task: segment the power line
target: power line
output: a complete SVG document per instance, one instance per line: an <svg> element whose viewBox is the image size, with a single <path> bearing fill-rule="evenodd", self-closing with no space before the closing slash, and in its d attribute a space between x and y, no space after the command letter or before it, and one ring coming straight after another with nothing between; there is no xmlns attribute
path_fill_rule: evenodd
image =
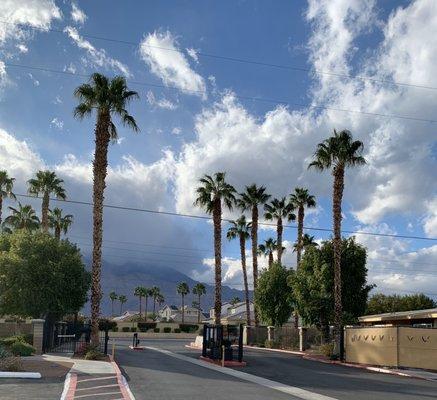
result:
<svg viewBox="0 0 437 400"><path fill-rule="evenodd" d="M437 123L437 120L396 114L388 114L355 110L319 105L308 104L293 102L286 100L282 100L269 98L255 97L234 94L234 97L243 100L248 100L266 103L289 106L300 107L312 110L325 110L369 116L386 118L391 119L397 119L408 120L418 122ZM27 65L4 62L4 65L8 67L19 68L62 74L70 76L84 77L88 78L89 75L75 73L42 67L38 67ZM127 80L131 84L158 88L175 90L183 92L201 94L205 95L208 91L202 91L183 89L173 86L168 86L159 84L155 84L147 82L143 82Z"/></svg>
<svg viewBox="0 0 437 400"><path fill-rule="evenodd" d="M202 57L226 61L231 62L249 64L264 67L270 67L278 69L306 72L349 79L353 80L354 79L397 86L401 86L432 90L437 90L437 87L425 85L407 83L384 79L380 79L364 76L333 72L305 67L266 62L222 55L214 54L200 51L196 51L196 55ZM118 39L88 34L81 32L80 35L85 38L134 46L139 46L140 43L132 41ZM141 45L146 47L173 52L176 52L185 55L184 51L178 49L165 47L161 46L147 45L143 43ZM62 30L50 28L47 29L25 25L29 29L63 34L66 33ZM17 25L15 23L4 21L0 21L0 23L13 25Z"/></svg>
<svg viewBox="0 0 437 400"><path fill-rule="evenodd" d="M116 209L120 210L141 212L161 215L174 216L197 219L208 220L212 220L213 217L197 215L172 212L153 210L133 207L104 204L103 207L111 209ZM420 240L433 241L437 241L437 238L405 235L392 234L358 231L342 230L342 233L371 236L396 238ZM60 202L83 205L93 206L92 202L73 200L64 200L55 198L51 198L50 200ZM332 232L331 228L308 227L304 226L304 230L328 232ZM41 197L37 196L22 194L14 194L17 196L26 198L41 199ZM276 227L275 223L259 222L259 225L270 226ZM284 225L284 228L297 229L297 226L291 225ZM223 218L222 221L232 222L232 220Z"/></svg>

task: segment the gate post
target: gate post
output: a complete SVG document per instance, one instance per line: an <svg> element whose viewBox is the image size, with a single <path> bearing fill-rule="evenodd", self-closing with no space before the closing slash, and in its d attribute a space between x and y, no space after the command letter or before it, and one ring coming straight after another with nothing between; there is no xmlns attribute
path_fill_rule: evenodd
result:
<svg viewBox="0 0 437 400"><path fill-rule="evenodd" d="M33 319L32 321L33 335L33 346L35 347L37 355L41 355L43 351L43 346L44 328L44 324L45 320L41 319Z"/></svg>
<svg viewBox="0 0 437 400"><path fill-rule="evenodd" d="M203 331L202 348L202 356L205 357L206 357L206 351L207 337L206 339L207 331L207 326L205 323L203 326Z"/></svg>
<svg viewBox="0 0 437 400"><path fill-rule="evenodd" d="M104 341L104 354L107 355L108 353L108 347L109 335L108 330L103 331L105 332Z"/></svg>
<svg viewBox="0 0 437 400"><path fill-rule="evenodd" d="M244 325L240 324L239 329L238 348L238 360L241 364L243 357L243 326Z"/></svg>

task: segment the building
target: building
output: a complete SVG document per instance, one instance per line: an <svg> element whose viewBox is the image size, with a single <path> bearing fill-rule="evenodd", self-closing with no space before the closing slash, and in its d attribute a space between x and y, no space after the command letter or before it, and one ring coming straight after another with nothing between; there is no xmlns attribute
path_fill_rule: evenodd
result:
<svg viewBox="0 0 437 400"><path fill-rule="evenodd" d="M358 318L360 325L367 326L407 326L423 328L437 328L437 308L428 309L420 310L386 313L372 315L362 316Z"/></svg>
<svg viewBox="0 0 437 400"><path fill-rule="evenodd" d="M245 323L247 321L246 304L245 302L240 302L233 304L227 302L222 304L221 322L222 324L237 325L241 323ZM215 316L214 308L210 308L209 318L206 322L213 323ZM250 313L251 322L254 320L254 305L251 301L249 305Z"/></svg>
<svg viewBox="0 0 437 400"><path fill-rule="evenodd" d="M127 322L131 321L140 315L138 311L125 311L124 313L119 316L112 318L113 321L122 322Z"/></svg>
<svg viewBox="0 0 437 400"><path fill-rule="evenodd" d="M167 305L158 311L159 320L167 322L175 322L182 323L182 310L178 307L174 305ZM184 322L187 323L193 323L193 324L198 322L198 309L184 305ZM201 320L204 318L201 312Z"/></svg>

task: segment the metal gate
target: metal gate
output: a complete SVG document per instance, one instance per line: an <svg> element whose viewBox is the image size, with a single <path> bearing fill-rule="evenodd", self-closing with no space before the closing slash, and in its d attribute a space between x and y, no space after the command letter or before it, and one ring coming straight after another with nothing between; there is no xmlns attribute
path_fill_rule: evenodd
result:
<svg viewBox="0 0 437 400"><path fill-rule="evenodd" d="M243 325L236 326L230 325L214 325L204 324L203 335L202 356L215 360L224 359L226 361L231 361L238 360L238 362L242 362L243 356Z"/></svg>
<svg viewBox="0 0 437 400"><path fill-rule="evenodd" d="M58 322L52 323L48 322L44 325L43 346L43 352L48 353L48 352L57 353L74 353L78 352L89 343L91 330L89 325L76 324L64 322Z"/></svg>

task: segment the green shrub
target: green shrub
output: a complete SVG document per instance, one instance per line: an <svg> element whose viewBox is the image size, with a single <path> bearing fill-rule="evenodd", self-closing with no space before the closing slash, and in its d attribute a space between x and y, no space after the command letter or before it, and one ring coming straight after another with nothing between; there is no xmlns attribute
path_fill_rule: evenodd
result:
<svg viewBox="0 0 437 400"><path fill-rule="evenodd" d="M269 340L267 339L264 344L265 349L266 348L277 349L281 348L281 344L279 340Z"/></svg>
<svg viewBox="0 0 437 400"><path fill-rule="evenodd" d="M171 331L171 327L164 327L163 330L164 333L170 333Z"/></svg>
<svg viewBox="0 0 437 400"><path fill-rule="evenodd" d="M181 329L179 328L175 328L174 331L174 333L181 333Z"/></svg>
<svg viewBox="0 0 437 400"><path fill-rule="evenodd" d="M160 328L155 328L153 329L154 333L159 333L160 332Z"/></svg>
<svg viewBox="0 0 437 400"><path fill-rule="evenodd" d="M122 332L129 332L130 330L130 328L128 327L122 327Z"/></svg>
<svg viewBox="0 0 437 400"><path fill-rule="evenodd" d="M95 351L98 352L99 346L100 345L95 345L88 343L84 343L86 344L82 344L80 347L76 348L76 354L83 355L83 356L85 355L89 352Z"/></svg>
<svg viewBox="0 0 437 400"><path fill-rule="evenodd" d="M196 323L196 325L192 324L179 324L179 330L180 328L181 332L188 333L194 333L198 331L199 327Z"/></svg>
<svg viewBox="0 0 437 400"><path fill-rule="evenodd" d="M334 343L328 343L321 345L319 348L320 352L325 356L329 358L332 358L334 350Z"/></svg>
<svg viewBox="0 0 437 400"><path fill-rule="evenodd" d="M104 358L104 356L100 351L93 349L88 351L87 351L84 358L87 360L99 360L103 358Z"/></svg>
<svg viewBox="0 0 437 400"><path fill-rule="evenodd" d="M131 327L131 332L137 332L137 327Z"/></svg>
<svg viewBox="0 0 437 400"><path fill-rule="evenodd" d="M140 331L141 332L146 332L150 329L152 329L156 328L157 324L156 322L138 322L138 328Z"/></svg>
<svg viewBox="0 0 437 400"><path fill-rule="evenodd" d="M113 330L116 326L117 328L117 323L118 322L103 318L99 320L99 330L102 331Z"/></svg>
<svg viewBox="0 0 437 400"><path fill-rule="evenodd" d="M1 345L0 346L0 359L1 359L13 356L12 355L12 354L5 346Z"/></svg>
<svg viewBox="0 0 437 400"><path fill-rule="evenodd" d="M21 371L23 370L21 361L19 357L11 356L7 356L9 357L0 358L0 371L12 372L16 372Z"/></svg>
<svg viewBox="0 0 437 400"><path fill-rule="evenodd" d="M11 352L16 356L30 356L36 351L34 347L31 345L27 343L19 341L16 342L11 345Z"/></svg>
<svg viewBox="0 0 437 400"><path fill-rule="evenodd" d="M7 337L0 339L0 344L8 347L12 346L15 342L21 342L25 343L32 344L33 336L34 335L12 335L14 336Z"/></svg>
<svg viewBox="0 0 437 400"><path fill-rule="evenodd" d="M118 326L116 326L112 328L111 331L114 332L118 332L119 330Z"/></svg>

